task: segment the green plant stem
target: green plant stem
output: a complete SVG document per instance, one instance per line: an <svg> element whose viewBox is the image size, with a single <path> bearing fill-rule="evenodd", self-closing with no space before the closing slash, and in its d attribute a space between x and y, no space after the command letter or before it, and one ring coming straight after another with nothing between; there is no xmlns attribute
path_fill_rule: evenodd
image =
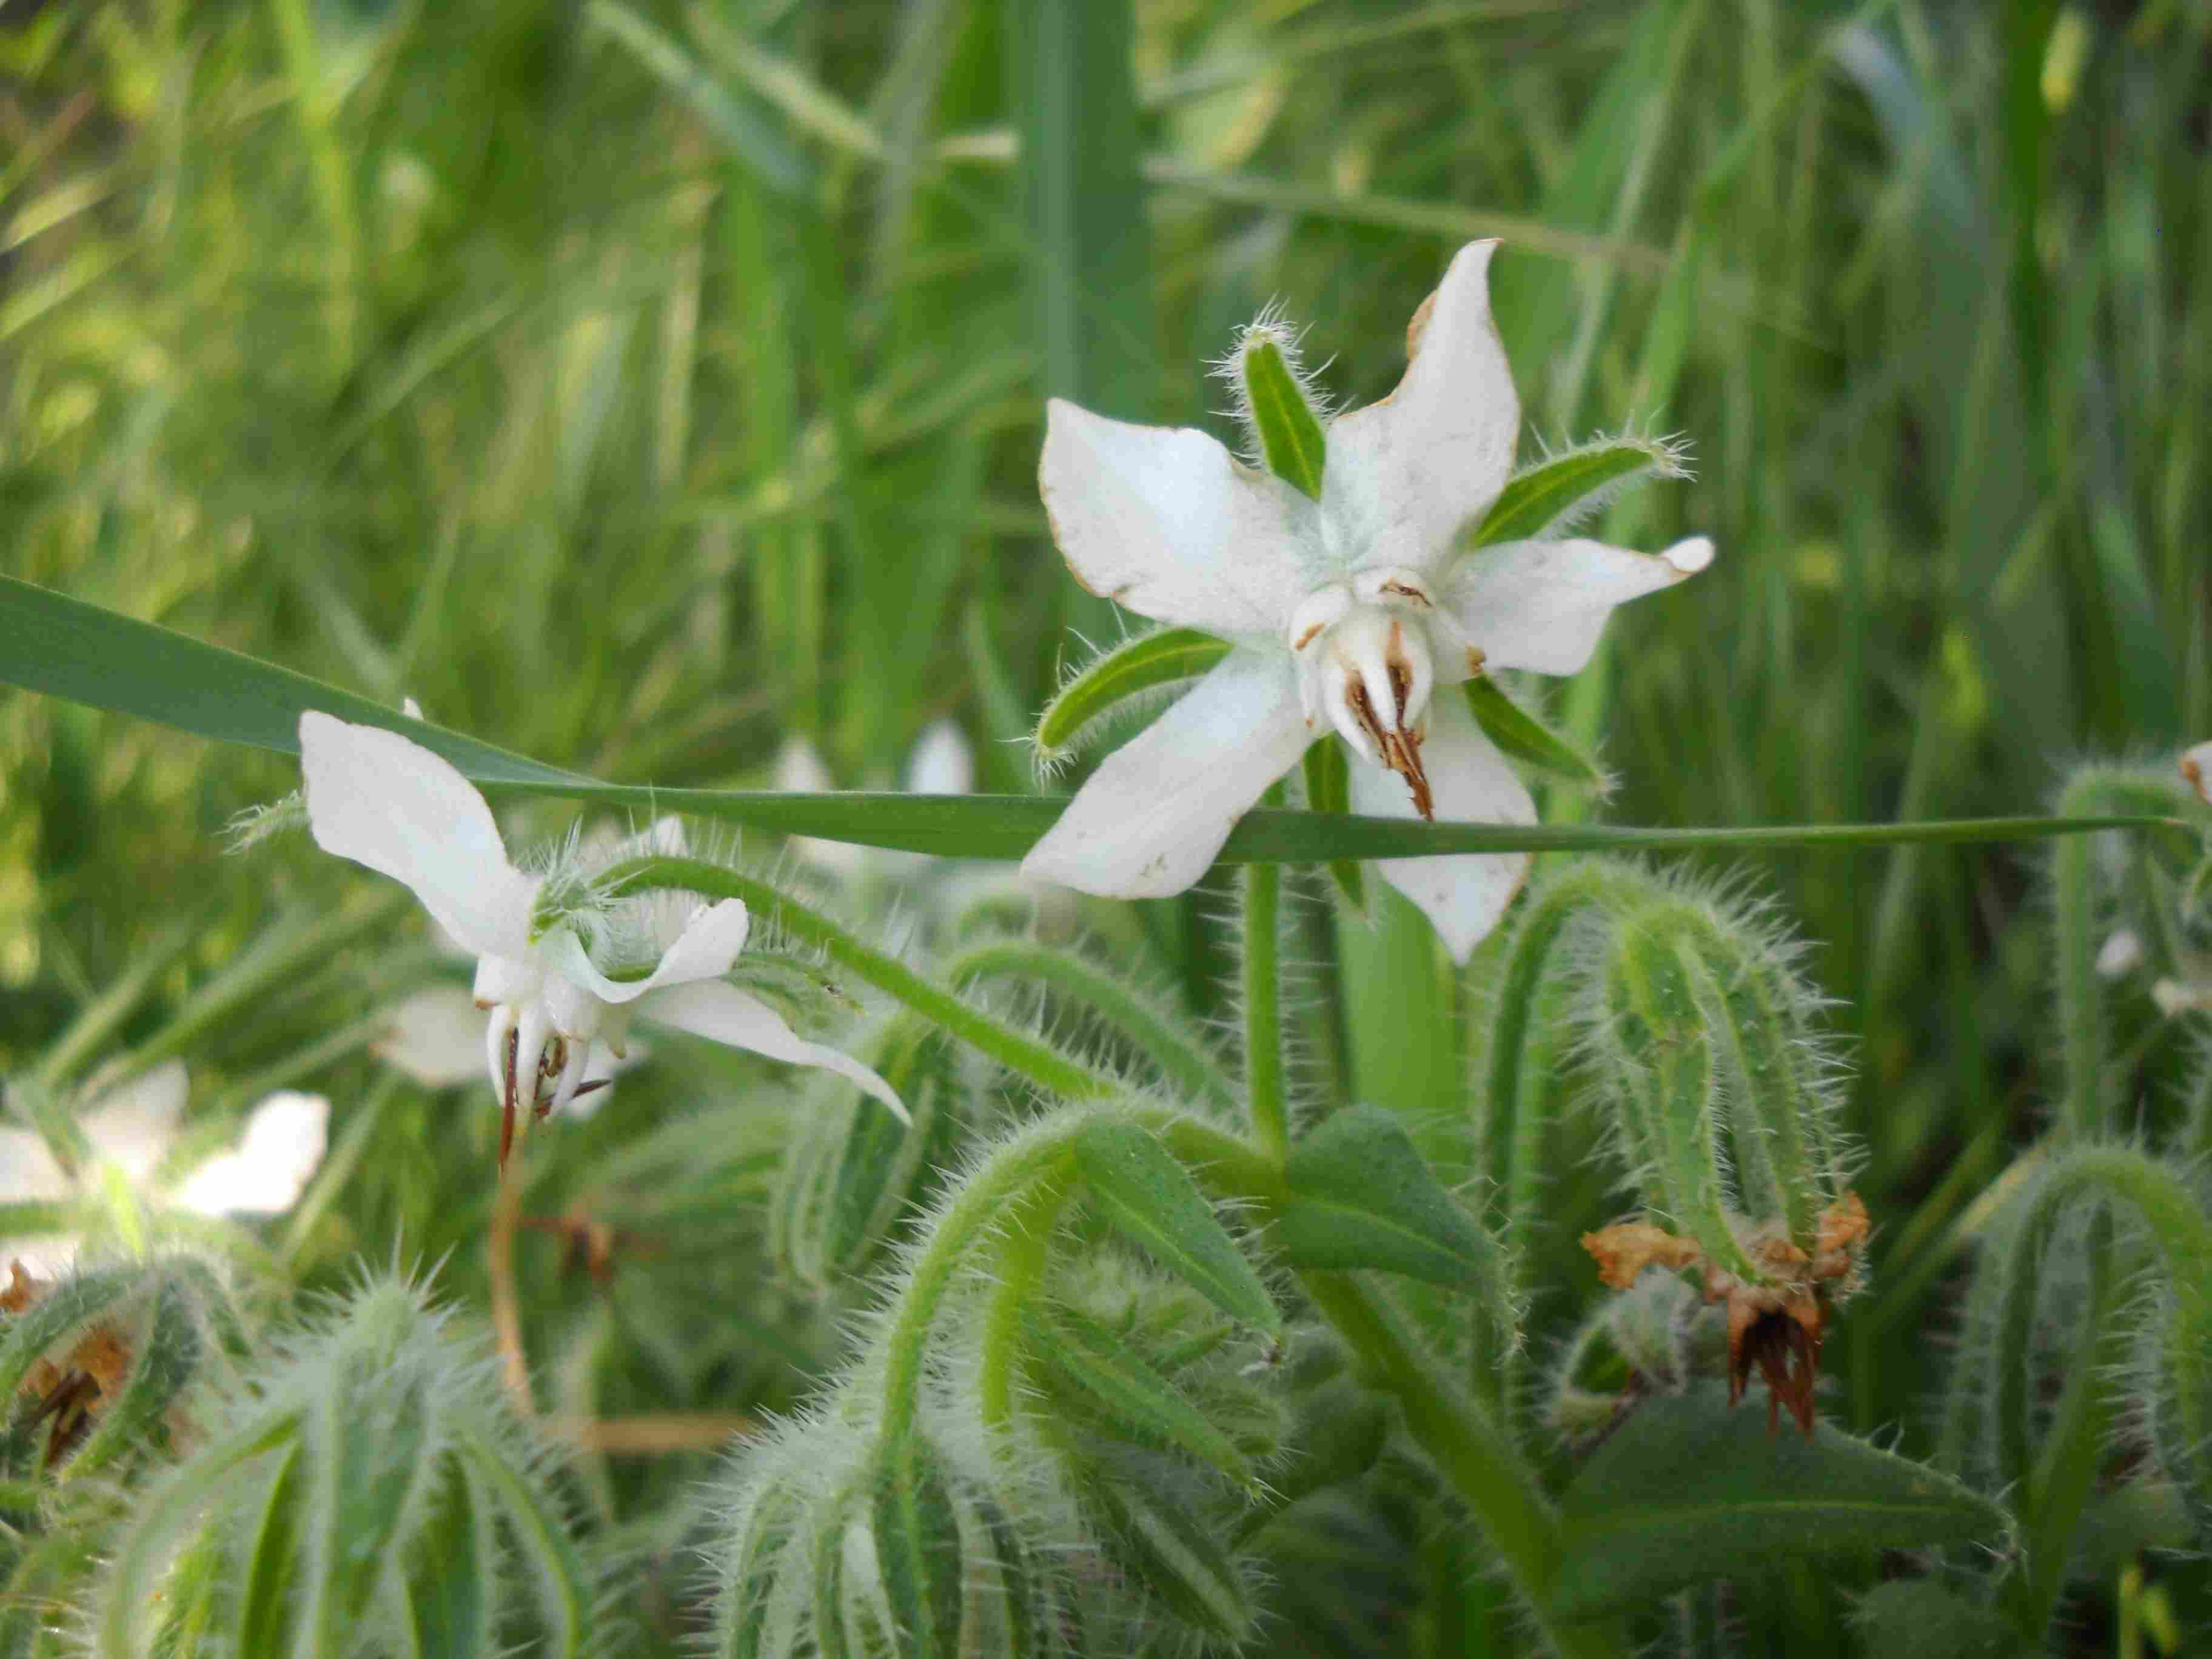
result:
<svg viewBox="0 0 2212 1659"><path fill-rule="evenodd" d="M1277 1164L1287 1158L1289 1146L1281 1030L1279 908L1281 873L1279 866L1255 864L1244 870L1243 987L1244 1057L1250 1119L1261 1147Z"/></svg>
<svg viewBox="0 0 2212 1659"><path fill-rule="evenodd" d="M1400 1322L1352 1275L1313 1272L1299 1276L1308 1296L1364 1360L1373 1380L1397 1397L1408 1430L1468 1507L1526 1595L1553 1649L1570 1659L1617 1659L1628 1651L1621 1632L1611 1624L1577 1624L1558 1620L1548 1613L1549 1589L1561 1557L1559 1523L1533 1471L1523 1463L1510 1437L1424 1353Z"/></svg>
<svg viewBox="0 0 2212 1659"><path fill-rule="evenodd" d="M1158 1008L1120 980L1069 953L1025 940L1010 939L990 942L967 951L946 965L945 977L956 990L964 990L978 980L998 978L1048 985L1081 1002L1090 1012L1113 1025L1155 1065L1170 1084L1232 1110L1237 1103L1235 1087L1211 1054Z"/></svg>
<svg viewBox="0 0 2212 1659"><path fill-rule="evenodd" d="M705 860L648 856L618 863L602 875L599 886L611 898L641 890L670 889L718 898L737 898L790 937L818 950L855 975L1011 1070L1070 1100L1102 1100L1123 1091L1121 1084L1068 1059L1050 1047L974 1006L893 958L867 945L830 919L768 884Z"/></svg>

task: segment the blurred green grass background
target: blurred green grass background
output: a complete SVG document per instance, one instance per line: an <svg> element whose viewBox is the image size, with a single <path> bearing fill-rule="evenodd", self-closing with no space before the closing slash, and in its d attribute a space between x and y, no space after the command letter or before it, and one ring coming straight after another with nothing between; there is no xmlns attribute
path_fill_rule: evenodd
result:
<svg viewBox="0 0 2212 1659"><path fill-rule="evenodd" d="M1833 821L2032 811L2077 757L2148 753L2211 733L2212 7L2196 3L1801 5L1771 0L838 0L171 3L0 8L0 513L8 572L302 669L536 756L625 782L761 784L786 733L809 734L848 786L886 783L926 723L951 714L977 739L984 788L1034 787L1018 740L1065 657L1121 625L1064 578L1033 487L1043 396L1226 431L1203 366L1266 301L1282 300L1341 402L1368 402L1395 381L1407 317L1463 239L1501 235L1497 303L1534 446L1633 425L1687 437L1698 477L1615 508L1606 533L1644 546L1704 531L1722 557L1697 583L1620 614L1599 664L1560 691L1557 711L1622 777L1609 817L1652 825ZM1946 1216L2030 1133L2048 1100L2047 934L2033 853L2006 848L1774 856L1754 866L1808 934L1851 1036L1869 1202L1899 1223L1954 1170ZM303 848L224 860L216 836L234 811L295 787L289 765L13 692L0 693L0 1070L33 1052L182 917L195 928L173 983L223 961L281 904L338 890ZM1911 1364L1857 1397L1862 1427L1906 1409L1929 1377ZM2171 1037L2140 1024L2148 1076Z"/></svg>

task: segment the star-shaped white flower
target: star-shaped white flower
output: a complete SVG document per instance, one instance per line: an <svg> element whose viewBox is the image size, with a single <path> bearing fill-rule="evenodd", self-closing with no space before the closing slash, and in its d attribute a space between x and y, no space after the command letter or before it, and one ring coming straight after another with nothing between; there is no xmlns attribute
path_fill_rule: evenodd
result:
<svg viewBox="0 0 2212 1659"><path fill-rule="evenodd" d="M309 824L319 846L405 883L449 936L478 957L474 997L492 1016L484 1040L492 1079L510 1126L521 1107L544 1116L568 1108L584 1080L595 1042L622 1054L630 1019L642 1018L784 1061L829 1069L846 1077L904 1117L896 1093L872 1070L835 1048L801 1040L774 1009L723 980L745 943L750 918L739 900L706 904L682 896L656 893L623 900L584 921L565 915L539 930L538 904L549 878L524 872L510 861L488 804L460 773L436 754L395 733L310 712L301 717L301 745ZM678 853L670 826L649 837L661 852Z"/></svg>
<svg viewBox="0 0 2212 1659"><path fill-rule="evenodd" d="M207 1157L174 1182L164 1182L165 1166L179 1136L190 1082L185 1064L172 1060L98 1097L77 1120L91 1154L72 1177L36 1131L0 1127L0 1202L58 1202L98 1196L109 1170L118 1176L126 1188L156 1209L180 1210L210 1218L280 1214L295 1204L325 1152L330 1103L323 1097L286 1091L270 1094L249 1114L236 1146ZM0 1252L40 1279L51 1279L66 1272L77 1258L82 1242L71 1235L4 1243Z"/></svg>
<svg viewBox="0 0 2212 1659"><path fill-rule="evenodd" d="M1711 562L1711 542L1695 538L1652 556L1580 538L1511 542L1462 553L1458 541L1496 500L1511 472L1521 416L1505 355L1489 310L1487 241L1462 247L1409 331L1410 367L1389 398L1326 422L1326 463L1318 501L1271 472L1244 465L1205 433L1121 423L1059 399L1051 402L1039 483L1056 542L1079 582L1142 615L1227 639L1233 651L1146 730L1105 760L1024 862L1024 871L1109 897L1161 896L1187 889L1209 867L1237 820L1300 758L1326 720L1352 750L1351 809L1359 814L1533 823L1533 799L1460 697L1434 695L1486 668L1570 674L1587 662L1614 605L1672 585ZM1471 854L1379 860L1382 874L1426 912L1459 960L1493 927L1527 873L1528 854Z"/></svg>

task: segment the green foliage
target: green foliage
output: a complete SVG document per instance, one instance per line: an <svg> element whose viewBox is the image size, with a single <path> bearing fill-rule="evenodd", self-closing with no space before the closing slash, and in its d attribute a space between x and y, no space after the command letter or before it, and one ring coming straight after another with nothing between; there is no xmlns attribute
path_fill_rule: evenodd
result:
<svg viewBox="0 0 2212 1659"><path fill-rule="evenodd" d="M1344 3L403 5L281 0L268 8L41 7L5 25L0 669L0 1260L80 1238L82 1265L0 1331L0 1653L113 1650L468 1652L527 1646L738 1653L1260 1650L1334 1655L2108 1651L2207 1629L2203 1160L2212 1149L2204 808L2167 756L2208 731L2203 24L2190 7ZM1057 764L1206 672L1229 647L1186 629L1141 635L1064 580L1033 483L1045 398L1233 435L1310 495L1327 476L1316 411L1389 391L1410 314L1460 240L1497 234L1496 313L1534 443L1602 420L1630 434L1525 464L1468 538L1715 538L1698 582L1615 617L1589 668L1540 706L1473 682L1477 717L1543 798L1527 830L1354 819L1341 746L1316 745L1300 808L1255 811L1224 849L1269 943L1233 971L1224 886L1133 908L992 888L993 933L963 933L977 857L1017 858L1054 819L1020 741ZM487 785L515 844L678 810L746 831L755 990L866 1013L916 1116L656 1030L592 1115L538 1126L517 1155L518 1238L494 1246L495 1121L475 1053L459 1085L401 1070L396 1011L468 975L406 910L289 833L297 717L310 706L410 734ZM1697 1270L1605 1293L1577 1239L1631 1206L1753 1278L1850 1186L1875 1230L1828 1300L1814 1442L1715 1406L1728 1315ZM288 1214L213 1221L165 1201L276 1088L328 1097L331 1151ZM1547 854L1500 939L1458 972L1365 859L1515 849ZM170 1167L134 1185L83 1131L112 1085L190 1062ZM1881 1478L1931 1495L1826 1550L1756 1510L1781 1470L1817 1503ZM1244 409L1200 408L1190 373L1278 295L1340 354L1309 374L1279 340L1247 336ZM467 1329L487 1308L511 1319L550 1429L587 1443L556 1474ZM890 787L917 732L949 717L975 741L985 795L913 799ZM793 834L905 850L837 902L769 860ZM111 1328L128 1362L96 1408L40 1413L72 1352ZM344 1279L361 1260L434 1262L444 1319ZM852 795L781 795L769 769L787 734L811 738ZM693 1446L811 1402L696 1498ZM1631 1498L1725 1490L1726 1525L1661 1528ZM1713 895L1713 857L1735 858L1771 906ZM2003 838L2053 834L2047 893ZM51 1155L68 1197L8 1184Z"/></svg>
<svg viewBox="0 0 2212 1659"><path fill-rule="evenodd" d="M1632 1606L1688 1584L1717 1577L1750 1578L1788 1559L2002 1540L2009 1523L2003 1510L1958 1481L1824 1426L1809 1440L1771 1434L1758 1414L1732 1410L1718 1388L1708 1384L1678 1395L1661 1395L1639 1403L1579 1470L1560 1498L1566 1554L1553 1594L1571 1614L1588 1617Z"/></svg>

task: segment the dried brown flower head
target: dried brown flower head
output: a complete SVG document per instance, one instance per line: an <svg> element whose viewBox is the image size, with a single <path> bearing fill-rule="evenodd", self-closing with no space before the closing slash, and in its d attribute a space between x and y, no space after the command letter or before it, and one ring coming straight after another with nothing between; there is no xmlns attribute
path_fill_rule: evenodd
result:
<svg viewBox="0 0 2212 1659"><path fill-rule="evenodd" d="M1646 1222L1623 1222L1583 1236L1582 1243L1595 1259L1602 1282L1624 1290L1652 1264L1672 1269L1701 1267L1705 1300L1726 1304L1731 1405L1740 1399L1755 1368L1768 1385L1770 1430L1778 1431L1781 1407L1786 1405L1808 1439L1814 1429L1814 1390L1825 1333L1830 1287L1850 1276L1871 1225L1865 1206L1855 1192L1847 1192L1822 1211L1810 1254L1776 1231L1748 1239L1744 1249L1764 1275L1757 1283L1709 1262L1700 1245Z"/></svg>

